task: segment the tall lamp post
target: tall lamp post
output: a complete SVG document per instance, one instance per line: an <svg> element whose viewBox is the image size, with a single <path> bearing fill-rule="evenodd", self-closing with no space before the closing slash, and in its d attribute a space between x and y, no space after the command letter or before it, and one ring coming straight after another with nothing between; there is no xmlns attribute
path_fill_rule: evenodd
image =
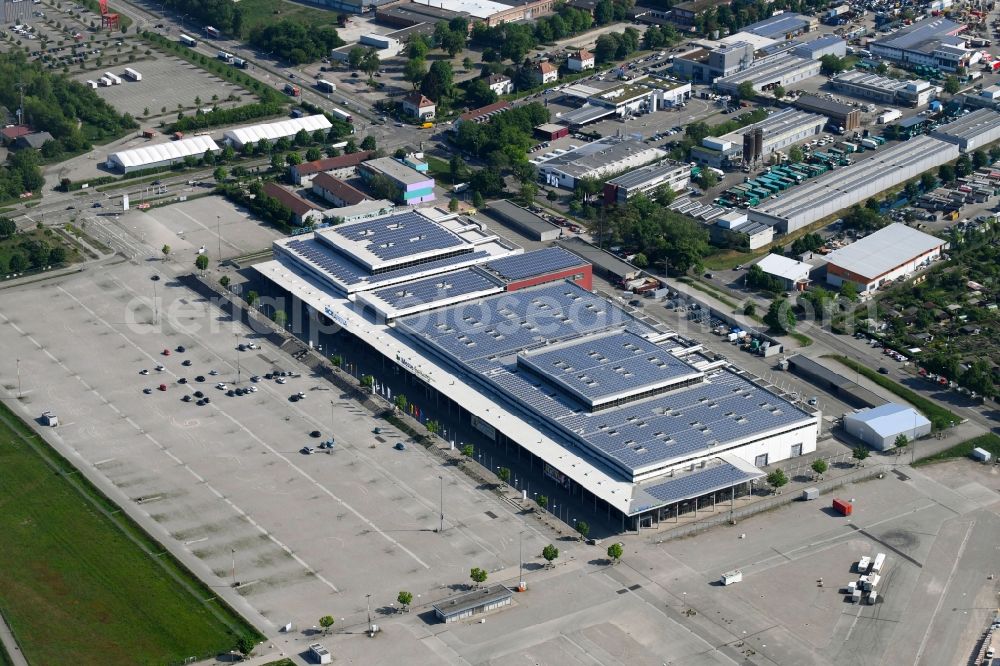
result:
<svg viewBox="0 0 1000 666"><path fill-rule="evenodd" d="M239 334L233 334L236 342L236 351L237 371L237 375L236 384L238 385L241 380L240 350L239 345L239 341L240 337Z"/></svg>
<svg viewBox="0 0 1000 666"><path fill-rule="evenodd" d="M236 549L234 547L231 551L232 555L232 576L233 582L232 584L234 588L237 587L236 571L235 558Z"/></svg>

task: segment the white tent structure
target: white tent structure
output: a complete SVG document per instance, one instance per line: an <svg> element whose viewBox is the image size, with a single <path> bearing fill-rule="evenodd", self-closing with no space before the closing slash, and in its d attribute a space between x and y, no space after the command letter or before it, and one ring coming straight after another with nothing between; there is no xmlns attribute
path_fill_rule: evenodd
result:
<svg viewBox="0 0 1000 666"><path fill-rule="evenodd" d="M225 140L231 143L235 148L240 149L247 143L258 143L262 138L272 142L282 138L290 138L295 136L301 129L311 133L317 130L328 130L331 126L330 121L322 114L313 115L254 125L229 130L224 133Z"/></svg>
<svg viewBox="0 0 1000 666"><path fill-rule="evenodd" d="M187 157L202 157L206 151L211 151L216 154L220 152L220 148L210 136L196 136L195 137L140 147L110 154L106 161L106 166L110 169L119 169L126 173L144 169L166 166L182 161Z"/></svg>

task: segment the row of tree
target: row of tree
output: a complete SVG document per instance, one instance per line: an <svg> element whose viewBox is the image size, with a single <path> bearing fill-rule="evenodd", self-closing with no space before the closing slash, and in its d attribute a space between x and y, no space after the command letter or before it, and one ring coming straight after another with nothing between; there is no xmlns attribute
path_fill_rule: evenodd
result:
<svg viewBox="0 0 1000 666"><path fill-rule="evenodd" d="M343 41L332 26L304 25L294 21L285 20L267 25L255 27L250 33L249 42L259 50L279 57L295 65L317 61L329 55L331 49L345 45Z"/></svg>
<svg viewBox="0 0 1000 666"><path fill-rule="evenodd" d="M275 103L255 103L242 106L227 108L215 108L207 112L197 111L195 115L182 117L166 129L168 133L180 131L185 132L193 130L242 123L253 120L281 115L285 112L285 106Z"/></svg>
<svg viewBox="0 0 1000 666"><path fill-rule="evenodd" d="M44 178L39 167L40 157L34 150L22 150L10 155L6 164L0 165L0 201L16 199L25 192L36 192L44 185Z"/></svg>

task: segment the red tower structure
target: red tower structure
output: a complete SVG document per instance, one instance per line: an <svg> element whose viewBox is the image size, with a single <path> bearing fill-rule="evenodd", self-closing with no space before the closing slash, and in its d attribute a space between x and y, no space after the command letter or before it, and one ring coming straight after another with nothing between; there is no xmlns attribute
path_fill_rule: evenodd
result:
<svg viewBox="0 0 1000 666"><path fill-rule="evenodd" d="M109 13L108 8L107 0L99 0L101 15L101 25L102 29L106 28L110 30L118 29L120 26L119 15L116 13Z"/></svg>

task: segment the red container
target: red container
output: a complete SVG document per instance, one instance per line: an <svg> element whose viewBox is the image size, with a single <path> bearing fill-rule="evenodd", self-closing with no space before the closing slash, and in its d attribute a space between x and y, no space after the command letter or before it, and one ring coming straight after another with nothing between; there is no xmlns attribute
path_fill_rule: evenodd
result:
<svg viewBox="0 0 1000 666"><path fill-rule="evenodd" d="M838 499L834 499L832 504L834 509L840 513L845 516L851 516L853 509L853 505L849 502L844 500Z"/></svg>

